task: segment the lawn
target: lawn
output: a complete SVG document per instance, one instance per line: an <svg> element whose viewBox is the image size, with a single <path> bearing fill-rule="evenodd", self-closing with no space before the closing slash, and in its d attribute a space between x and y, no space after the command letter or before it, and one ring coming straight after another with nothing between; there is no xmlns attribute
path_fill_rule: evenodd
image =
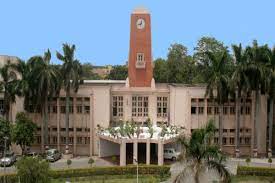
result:
<svg viewBox="0 0 275 183"><path fill-rule="evenodd" d="M240 177L242 176L236 176L235 178L234 176L232 182L235 183L260 183L258 182L263 183L268 183L275 182L275 177L266 177L252 176L248 176L242 177L244 176Z"/></svg>

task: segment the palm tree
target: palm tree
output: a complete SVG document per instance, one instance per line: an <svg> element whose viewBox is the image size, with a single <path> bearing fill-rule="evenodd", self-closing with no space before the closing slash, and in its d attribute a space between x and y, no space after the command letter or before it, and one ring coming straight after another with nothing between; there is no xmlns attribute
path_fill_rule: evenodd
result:
<svg viewBox="0 0 275 183"><path fill-rule="evenodd" d="M182 153L180 155L178 166L179 169L182 169L176 176L172 178L174 183L187 182L186 179L192 177L193 181L197 183L202 182L200 177L204 174L209 174L208 170L212 170L216 171L224 182L230 182L230 174L226 168L224 164L225 158L217 146L211 143L213 139L215 131L215 126L213 121L209 121L204 128L194 130L191 135L190 139L183 136L179 138L179 143L182 145L183 149ZM173 174L173 170L171 173Z"/></svg>
<svg viewBox="0 0 275 183"><path fill-rule="evenodd" d="M258 141L257 139L258 135L259 123L260 119L259 118L260 96L260 91L262 95L263 94L265 93L267 84L266 75L267 77L267 71L265 66L268 61L268 56L267 52L268 48L266 45L262 46L258 46L257 41L253 41L253 45L246 48L247 60L248 63L246 71L249 82L252 92L254 92L254 96L255 96L254 100L255 104L254 113L254 135L253 154L256 158L258 155Z"/></svg>
<svg viewBox="0 0 275 183"><path fill-rule="evenodd" d="M63 62L63 64L61 68L62 80L62 84L66 93L66 111L65 116L66 136L66 153L69 153L69 115L70 95L71 89L73 89L75 93L77 92L80 84L81 84L82 80L82 67L80 63L76 58L75 60L75 45L70 46L69 44L63 44L63 56L61 53L57 52L56 54L57 58Z"/></svg>
<svg viewBox="0 0 275 183"><path fill-rule="evenodd" d="M228 77L227 68L228 55L227 51L223 51L223 52L215 54L211 52L207 52L207 54L210 60L209 71L209 76L207 80L207 83L205 95L206 97L209 96L210 98L214 98L214 91L216 91L216 99L218 103L219 109L219 144L220 150L222 147L222 141L223 125L222 120L223 110L223 105L227 100L229 92L228 87Z"/></svg>
<svg viewBox="0 0 275 183"><path fill-rule="evenodd" d="M273 124L273 113L274 107L275 89L275 47L271 50L269 50L269 55L268 53L269 58L269 62L267 66L269 69L268 82L269 86L268 84L269 103L269 112L268 116L269 126L269 137L268 152L269 157L272 156L272 142Z"/></svg>
<svg viewBox="0 0 275 183"><path fill-rule="evenodd" d="M0 82L0 86L2 91L3 89L4 97L4 112L6 120L9 121L10 119L10 108L11 104L15 102L16 96L18 94L17 85L18 80L17 77L16 72L14 69L14 64L16 63L12 63L9 61L1 68L0 69L0 75L2 79Z"/></svg>
<svg viewBox="0 0 275 183"><path fill-rule="evenodd" d="M42 145L44 141L44 145L47 150L48 144L48 98L54 96L58 91L59 93L59 81L60 75L58 71L53 66L50 62L51 58L51 54L49 50L47 50L44 54L44 56L35 56L30 58L28 62L31 66L32 69L30 78L32 78L32 84L30 85L36 86L34 89L34 95L33 95L36 100L37 103L35 105L39 107L41 109L41 113L43 121L42 126L43 124L43 132ZM44 151L44 147L42 147L43 149Z"/></svg>
<svg viewBox="0 0 275 183"><path fill-rule="evenodd" d="M240 130L240 118L241 114L240 109L242 94L246 87L247 88L249 84L249 82L247 76L246 77L247 61L246 56L241 44L238 45L240 46L234 45L232 47L235 59L236 65L235 71L233 73L231 79L231 87L234 92L236 90L235 94L236 102L236 124L235 122L236 130L235 134L236 144L235 148L236 152L236 156L238 156L239 152L239 148Z"/></svg>

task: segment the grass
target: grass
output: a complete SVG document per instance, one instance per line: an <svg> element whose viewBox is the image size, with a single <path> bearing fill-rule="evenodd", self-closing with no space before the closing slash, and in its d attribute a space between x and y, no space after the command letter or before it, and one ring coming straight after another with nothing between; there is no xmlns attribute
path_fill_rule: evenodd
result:
<svg viewBox="0 0 275 183"><path fill-rule="evenodd" d="M260 183L258 182L263 183L269 183L273 182L275 183L275 177L268 177L252 176L235 176L234 178L233 176L232 183Z"/></svg>
<svg viewBox="0 0 275 183"><path fill-rule="evenodd" d="M136 183L136 177L132 175L119 175L121 176L115 175L111 175L107 176L96 176L88 177L72 178L68 180L73 183ZM139 178L139 182L142 183L158 183L162 181L159 177L151 176L152 175L149 175L145 176L140 176ZM54 179L50 182L53 183L64 183L66 179Z"/></svg>

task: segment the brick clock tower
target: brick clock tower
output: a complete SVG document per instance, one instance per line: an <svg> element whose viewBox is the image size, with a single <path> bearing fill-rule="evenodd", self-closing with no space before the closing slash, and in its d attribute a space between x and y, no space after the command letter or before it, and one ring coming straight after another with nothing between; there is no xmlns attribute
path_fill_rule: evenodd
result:
<svg viewBox="0 0 275 183"><path fill-rule="evenodd" d="M150 87L154 85L153 72L152 58L151 41L151 24L150 15L148 11L142 8L138 8L133 11L131 15L130 38L130 46L128 64L128 81L130 87Z"/></svg>

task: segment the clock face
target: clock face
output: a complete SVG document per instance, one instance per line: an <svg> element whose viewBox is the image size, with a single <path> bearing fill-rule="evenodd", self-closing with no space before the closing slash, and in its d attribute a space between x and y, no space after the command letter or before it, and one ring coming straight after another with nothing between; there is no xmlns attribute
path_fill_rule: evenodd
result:
<svg viewBox="0 0 275 183"><path fill-rule="evenodd" d="M137 20L136 25L138 29L143 29L145 26L145 20L141 18Z"/></svg>

